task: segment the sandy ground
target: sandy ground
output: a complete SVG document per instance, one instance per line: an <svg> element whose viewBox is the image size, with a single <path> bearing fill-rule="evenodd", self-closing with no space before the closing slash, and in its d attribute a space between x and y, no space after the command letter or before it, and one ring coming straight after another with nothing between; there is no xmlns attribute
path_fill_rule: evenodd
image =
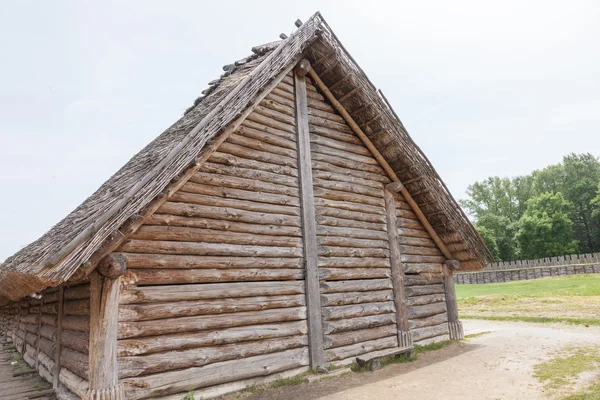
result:
<svg viewBox="0 0 600 400"><path fill-rule="evenodd" d="M522 399L532 400L549 398L544 394L541 384L532 376L533 366L552 357L553 353L568 345L600 345L600 327L531 324L521 323L467 320L463 322L466 334L490 331L492 332L461 343L457 343L440 350L421 354L418 360L410 363L391 365L373 373L352 373L319 382L269 390L262 394L248 397L252 399L276 400L309 399L337 400L398 399L418 399L471 400Z"/></svg>

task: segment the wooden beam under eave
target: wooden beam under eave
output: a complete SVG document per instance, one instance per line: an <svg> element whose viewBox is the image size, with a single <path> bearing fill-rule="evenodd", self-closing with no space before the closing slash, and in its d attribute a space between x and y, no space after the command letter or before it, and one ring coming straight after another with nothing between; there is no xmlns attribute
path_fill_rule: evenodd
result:
<svg viewBox="0 0 600 400"><path fill-rule="evenodd" d="M307 72L334 107L342 116L380 164L386 172L392 181L402 183L394 171L390 166L385 159L346 110L345 108L335 97L313 69ZM426 217L405 187L404 186L400 192L405 198L407 202L445 257L450 260L454 259L452 254L430 224Z"/></svg>

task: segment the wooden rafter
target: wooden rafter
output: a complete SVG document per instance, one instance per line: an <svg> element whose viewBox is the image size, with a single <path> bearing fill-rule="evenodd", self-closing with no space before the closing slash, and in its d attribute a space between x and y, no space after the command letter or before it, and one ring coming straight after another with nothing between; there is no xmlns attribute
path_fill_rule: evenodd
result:
<svg viewBox="0 0 600 400"><path fill-rule="evenodd" d="M399 178L381 154L343 106L335 97L314 70L310 70L309 74L319 88L325 95L335 108L342 116L384 169L392 181L402 183ZM426 217L408 191L405 186L399 191L404 197L438 247L447 259L454 259L451 253L429 222Z"/></svg>

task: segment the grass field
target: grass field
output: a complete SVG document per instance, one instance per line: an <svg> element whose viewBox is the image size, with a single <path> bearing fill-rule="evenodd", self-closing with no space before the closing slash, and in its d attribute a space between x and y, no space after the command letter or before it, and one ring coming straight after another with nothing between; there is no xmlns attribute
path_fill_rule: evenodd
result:
<svg viewBox="0 0 600 400"><path fill-rule="evenodd" d="M574 275L504 283L461 285L457 285L456 290L461 318L468 319L472 318L536 322L562 322L585 325L600 325L600 274L591 274L587 275Z"/></svg>

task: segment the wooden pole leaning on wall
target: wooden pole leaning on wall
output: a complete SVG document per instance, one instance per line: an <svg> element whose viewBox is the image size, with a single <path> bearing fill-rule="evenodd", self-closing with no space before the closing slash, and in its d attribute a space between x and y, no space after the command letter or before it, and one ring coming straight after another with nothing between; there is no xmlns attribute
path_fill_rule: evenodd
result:
<svg viewBox="0 0 600 400"><path fill-rule="evenodd" d="M89 388L83 398L85 400L125 400L124 390L118 379L117 346L118 320L118 311L121 277L126 272L126 263L124 258L117 254L108 254L98 265L98 269L90 274L90 326L89 349Z"/></svg>
<svg viewBox="0 0 600 400"><path fill-rule="evenodd" d="M312 68L308 73L315 83L324 94L327 99L331 102L333 106L342 116L380 164L393 182L401 184L396 188L403 196L438 247L447 259L454 259L451 253L435 231L418 205L414 200L406 188L401 182L399 178L381 154L340 102L335 97Z"/></svg>
<svg viewBox="0 0 600 400"><path fill-rule="evenodd" d="M444 288L446 301L448 320L450 339L455 340L464 340L464 333L462 323L459 319L457 300L455 290L455 286L453 270L454 270L460 267L460 262L456 260L448 260L443 264Z"/></svg>
<svg viewBox="0 0 600 400"><path fill-rule="evenodd" d="M304 249L305 283L309 345L309 353L311 368L323 367L325 362L324 354L322 320L319 287L319 278L315 211L309 129L308 120L308 111L305 76L311 69L309 61L303 58L297 65L294 72L295 100L296 110L296 122L298 138L298 166L300 181L302 220Z"/></svg>
<svg viewBox="0 0 600 400"><path fill-rule="evenodd" d="M394 199L394 194L386 188L384 194L390 250L390 260L392 276L392 282L398 330L398 339L399 347L410 347L413 345L412 340L412 336L408 326L407 307L405 291L404 277L398 236L395 200Z"/></svg>

